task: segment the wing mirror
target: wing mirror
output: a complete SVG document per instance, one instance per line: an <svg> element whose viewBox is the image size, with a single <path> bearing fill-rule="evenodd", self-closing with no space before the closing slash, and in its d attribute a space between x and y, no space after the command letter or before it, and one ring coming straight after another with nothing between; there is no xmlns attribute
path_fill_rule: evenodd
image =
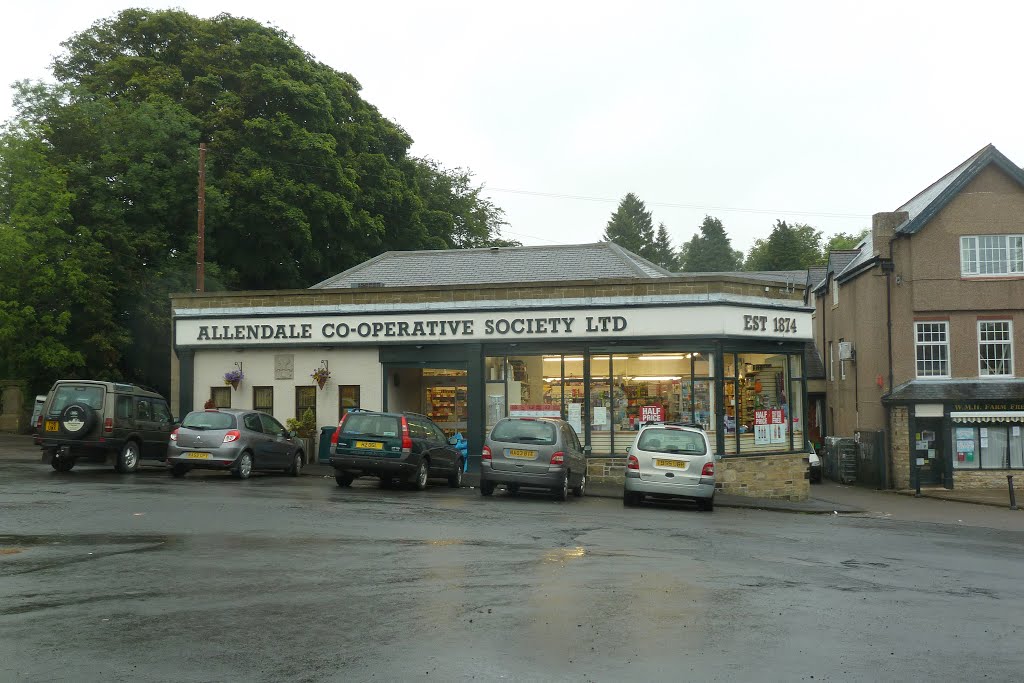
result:
<svg viewBox="0 0 1024 683"><path fill-rule="evenodd" d="M583 447L583 453L589 456L592 452L592 446L588 445Z"/></svg>
<svg viewBox="0 0 1024 683"><path fill-rule="evenodd" d="M453 436L448 439L448 443L453 446L456 446L458 443L458 439Z"/></svg>

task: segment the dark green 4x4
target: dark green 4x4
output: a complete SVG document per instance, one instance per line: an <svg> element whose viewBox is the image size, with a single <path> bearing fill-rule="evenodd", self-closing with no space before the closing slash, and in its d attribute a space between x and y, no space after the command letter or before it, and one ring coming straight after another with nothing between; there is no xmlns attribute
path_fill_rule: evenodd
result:
<svg viewBox="0 0 1024 683"><path fill-rule="evenodd" d="M51 388L42 411L40 433L44 459L58 472L70 471L78 461L112 463L118 472L134 472L144 460L165 462L170 433L175 426L167 402L159 393L131 384L84 380L58 380Z"/></svg>
<svg viewBox="0 0 1024 683"><path fill-rule="evenodd" d="M350 486L354 479L361 476L378 476L382 487L387 487L397 479L419 490L425 489L429 478L444 478L453 489L461 486L464 464L461 452L455 447L456 439L447 437L441 429L426 416L414 413L388 413L359 410L347 413L332 437L330 464L336 469L336 483L343 487Z"/></svg>

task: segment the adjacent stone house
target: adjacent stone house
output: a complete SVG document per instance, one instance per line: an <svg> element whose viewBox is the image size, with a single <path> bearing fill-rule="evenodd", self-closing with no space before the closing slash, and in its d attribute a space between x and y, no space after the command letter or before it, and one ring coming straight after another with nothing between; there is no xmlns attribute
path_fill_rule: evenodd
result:
<svg viewBox="0 0 1024 683"><path fill-rule="evenodd" d="M825 364L828 433L846 437L875 431L887 434L884 468L888 485L898 488L912 487L919 477L922 484L952 487L1006 486L1005 475L1024 468L1024 360L1019 351L1024 333L1024 171L989 144L892 212L874 214L870 234L852 251L832 253L821 281L811 286L816 342Z"/></svg>

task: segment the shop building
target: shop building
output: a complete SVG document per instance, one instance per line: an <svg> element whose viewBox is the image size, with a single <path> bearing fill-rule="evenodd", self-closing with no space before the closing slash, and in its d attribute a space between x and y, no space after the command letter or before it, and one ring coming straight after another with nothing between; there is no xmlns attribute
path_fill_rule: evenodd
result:
<svg viewBox="0 0 1024 683"><path fill-rule="evenodd" d="M449 433L462 432L473 455L480 452L486 430L504 415L564 417L591 448L591 480L622 481L625 451L643 420L691 421L705 426L722 459L719 478L725 492L798 499L807 496L805 349L811 339L811 311L804 303L805 272L773 274L673 274L611 243L580 245L386 253L305 290L174 295L172 301L175 348L172 359L172 402L176 414L201 407L210 398L219 406L263 409L283 421L311 409L318 425L334 425L349 407L425 413ZM224 383L224 374L238 369L244 377L235 388ZM331 374L322 386L313 375L321 368Z"/></svg>
<svg viewBox="0 0 1024 683"><path fill-rule="evenodd" d="M1024 325L1024 171L989 144L893 212L875 214L869 236L852 252L833 252L822 282L812 287L818 345L825 362L828 433L846 437L873 431L885 432L885 484L898 488L912 487L917 483L948 487L1006 486L1006 475L1024 468L1024 360L1019 352Z"/></svg>

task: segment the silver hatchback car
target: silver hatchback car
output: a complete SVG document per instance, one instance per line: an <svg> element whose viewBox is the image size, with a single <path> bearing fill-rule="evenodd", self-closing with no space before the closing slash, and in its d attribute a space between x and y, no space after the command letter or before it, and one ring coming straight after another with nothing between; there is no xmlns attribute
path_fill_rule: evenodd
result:
<svg viewBox="0 0 1024 683"><path fill-rule="evenodd" d="M623 499L625 505L634 506L642 502L644 495L659 498L678 498L695 500L700 511L713 511L715 488L715 459L707 434L697 425L658 423L643 426L627 452L627 465Z"/></svg>
<svg viewBox="0 0 1024 683"><path fill-rule="evenodd" d="M564 420L552 418L511 417L498 421L486 439L481 462L481 496L491 496L497 484L504 484L509 493L514 494L522 487L547 489L554 492L556 500L566 501L570 490L577 498L584 495L586 483L586 449L582 447L572 426Z"/></svg>
<svg viewBox="0 0 1024 683"><path fill-rule="evenodd" d="M296 476L300 473L304 462L303 442L288 431L272 416L258 411L228 409L208 409L188 413L179 427L171 433L167 454L167 462L174 476L182 477L193 468L229 470L236 478L247 479L253 470L278 470Z"/></svg>

